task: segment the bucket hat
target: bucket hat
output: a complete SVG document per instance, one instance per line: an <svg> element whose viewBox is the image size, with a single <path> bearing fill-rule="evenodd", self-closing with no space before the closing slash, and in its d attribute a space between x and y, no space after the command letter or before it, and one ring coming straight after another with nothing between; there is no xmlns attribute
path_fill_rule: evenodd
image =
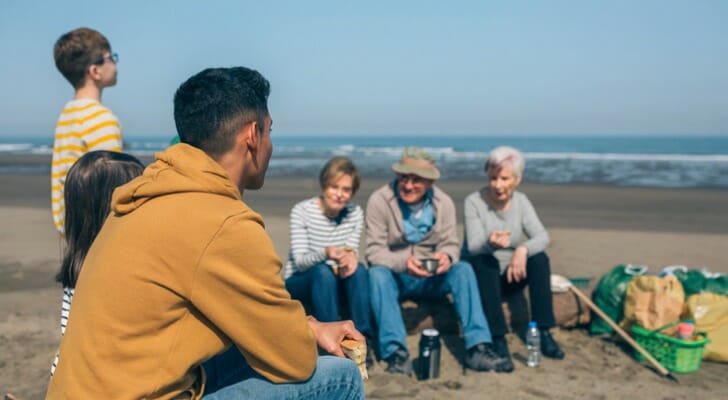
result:
<svg viewBox="0 0 728 400"><path fill-rule="evenodd" d="M407 147L404 151L399 162L392 165L392 170L397 173L402 174L413 174L426 179L437 180L440 176L440 172L435 165L435 158L422 148L414 147Z"/></svg>

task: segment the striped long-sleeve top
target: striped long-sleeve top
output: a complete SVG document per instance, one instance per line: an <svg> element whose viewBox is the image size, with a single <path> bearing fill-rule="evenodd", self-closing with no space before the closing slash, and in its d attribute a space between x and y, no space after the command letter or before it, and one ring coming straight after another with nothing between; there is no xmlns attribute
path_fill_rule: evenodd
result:
<svg viewBox="0 0 728 400"><path fill-rule="evenodd" d="M65 334L67 324L70 313L70 309L74 294L74 289L69 287L64 287L63 292L62 304L61 319L60 330L61 328L61 337ZM52 377L58 364L59 358L57 353L51 367L51 375Z"/></svg>
<svg viewBox="0 0 728 400"><path fill-rule="evenodd" d="M288 279L294 272L304 271L317 264L326 261L325 248L329 246L346 247L352 248L358 255L359 243L362 231L364 217L362 207L349 202L337 218L331 219L324 215L318 204L318 197L314 197L298 203L293 207L290 217L290 234L291 240L289 258L284 269L283 277Z"/></svg>
<svg viewBox="0 0 728 400"><path fill-rule="evenodd" d="M51 192L52 210L54 223L58 231L63 235L65 210L64 197L64 186L67 173L73 163L85 153L96 150L122 151L121 127L117 118L111 111L96 100L90 99L75 99L68 102L61 113L56 126L51 173Z"/></svg>

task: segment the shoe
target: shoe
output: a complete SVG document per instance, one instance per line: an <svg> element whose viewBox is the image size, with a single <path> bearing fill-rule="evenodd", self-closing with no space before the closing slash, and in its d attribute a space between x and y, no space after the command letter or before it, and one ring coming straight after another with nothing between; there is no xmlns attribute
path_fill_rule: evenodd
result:
<svg viewBox="0 0 728 400"><path fill-rule="evenodd" d="M472 347L466 351L465 360L465 367L478 371L487 371L494 370L497 372L508 372L508 364L506 359L498 355L491 343L481 343Z"/></svg>
<svg viewBox="0 0 728 400"><path fill-rule="evenodd" d="M399 374L409 376L411 376L413 370L412 363L409 359L408 355L406 351L402 349L398 349L391 355L384 360L388 365L384 372L392 374Z"/></svg>
<svg viewBox="0 0 728 400"><path fill-rule="evenodd" d="M515 369L514 365L512 361L506 338L502 335L493 337L493 347L496 354L506 360L501 366L502 370L495 370L498 372L505 372L510 373Z"/></svg>
<svg viewBox="0 0 728 400"><path fill-rule="evenodd" d="M543 356L554 359L562 359L566 356L552 337L550 333L547 329L540 330L540 337L541 351Z"/></svg>

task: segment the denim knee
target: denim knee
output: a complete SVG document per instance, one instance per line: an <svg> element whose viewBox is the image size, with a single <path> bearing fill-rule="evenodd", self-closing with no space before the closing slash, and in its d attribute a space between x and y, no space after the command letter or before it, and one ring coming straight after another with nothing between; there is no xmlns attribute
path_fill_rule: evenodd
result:
<svg viewBox="0 0 728 400"><path fill-rule="evenodd" d="M368 271L370 286L375 287L381 287L385 285L392 284L394 281L394 277L393 273L389 268L382 266L372 266Z"/></svg>
<svg viewBox="0 0 728 400"><path fill-rule="evenodd" d="M336 287L336 283L337 281L336 276L333 271L329 265L324 263L320 263L312 267L310 272L312 275L312 280L317 284L322 285L326 287Z"/></svg>

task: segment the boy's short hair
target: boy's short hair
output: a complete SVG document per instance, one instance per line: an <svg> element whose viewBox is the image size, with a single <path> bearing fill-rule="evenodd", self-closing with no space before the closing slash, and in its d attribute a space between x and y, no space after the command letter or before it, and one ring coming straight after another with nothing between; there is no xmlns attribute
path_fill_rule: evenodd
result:
<svg viewBox="0 0 728 400"><path fill-rule="evenodd" d="M88 28L78 28L64 34L57 40L54 46L54 59L57 68L75 89L79 88L83 83L86 76L88 67L104 57L105 53L112 51L108 39L98 31Z"/></svg>
<svg viewBox="0 0 728 400"><path fill-rule="evenodd" d="M248 123L257 121L259 131L263 131L266 117L268 116L267 100L270 90L269 82L257 71L243 67L233 67L229 68L210 68L202 71L190 78L179 87L174 96L174 118L180 141L198 148L214 158L223 154L232 148L235 135Z"/></svg>

